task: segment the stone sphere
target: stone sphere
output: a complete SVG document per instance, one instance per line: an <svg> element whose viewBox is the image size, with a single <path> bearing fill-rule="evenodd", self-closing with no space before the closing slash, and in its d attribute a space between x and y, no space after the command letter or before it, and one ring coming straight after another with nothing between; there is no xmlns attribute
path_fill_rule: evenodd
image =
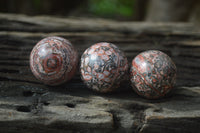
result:
<svg viewBox="0 0 200 133"><path fill-rule="evenodd" d="M150 50L141 53L135 57L132 61L132 64L130 74L131 83L133 88L139 95L144 97L148 99L155 99L160 98L166 95L173 87L175 83L176 77L176 67L175 65L169 56L162 52L157 50Z"/></svg>
<svg viewBox="0 0 200 133"><path fill-rule="evenodd" d="M100 43L95 44L87 49L83 54L81 58L81 69L80 67L81 73L81 77L85 84L90 88L95 91L104 93L106 92L110 92L116 89L120 84L120 82L124 80L128 70L128 63L127 59L124 54L118 47L113 44L104 42Z"/></svg>
<svg viewBox="0 0 200 133"><path fill-rule="evenodd" d="M31 70L35 77L41 81L45 84L50 85L58 85L63 83L71 79L75 73L77 66L78 60L78 56L77 52L69 41L63 38L54 36L52 37L48 37L43 39L36 44L32 50L30 57L30 66Z"/></svg>

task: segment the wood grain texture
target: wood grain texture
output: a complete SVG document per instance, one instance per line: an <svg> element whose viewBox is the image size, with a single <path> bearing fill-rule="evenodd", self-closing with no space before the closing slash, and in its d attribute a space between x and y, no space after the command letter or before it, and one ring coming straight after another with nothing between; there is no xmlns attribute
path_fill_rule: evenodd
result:
<svg viewBox="0 0 200 133"><path fill-rule="evenodd" d="M86 132L183 132L196 132L199 128L200 115L198 111L200 108L199 103L200 87L200 30L187 23L146 23L118 22L100 19L72 18L58 18L46 16L28 16L12 14L0 14L0 115L0 130L6 132L66 132L75 132L79 131ZM29 58L30 52L36 43L43 38L48 36L61 36L71 41L77 49L80 57L84 50L93 44L99 42L110 42L115 44L123 50L128 58L129 62L138 54L144 50L155 49L160 50L166 53L170 56L177 66L178 74L175 90L164 99L153 101L146 100L136 95L132 90L127 82L120 87L118 91L112 94L101 94L95 93L88 89L83 83L80 78L79 71L71 81L63 85L55 87L45 86L36 79L31 72L29 66ZM171 128L166 129L166 125Z"/></svg>

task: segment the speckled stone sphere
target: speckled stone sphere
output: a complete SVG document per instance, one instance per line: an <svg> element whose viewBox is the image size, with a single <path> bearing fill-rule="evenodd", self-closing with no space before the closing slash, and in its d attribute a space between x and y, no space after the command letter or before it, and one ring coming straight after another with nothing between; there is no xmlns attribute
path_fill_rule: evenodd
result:
<svg viewBox="0 0 200 133"><path fill-rule="evenodd" d="M52 37L48 37L43 39L39 42L36 44L31 53L30 58L30 67L32 71L36 78L43 82L44 84L51 85L58 85L63 83L67 81L72 78L75 73L77 66L78 60L78 56L77 52L69 41L63 38L54 36Z"/></svg>
<svg viewBox="0 0 200 133"><path fill-rule="evenodd" d="M155 99L160 98L166 95L173 87L175 83L176 77L176 67L175 65L169 56L164 53L160 51L154 50L150 50L141 53L138 55L133 59L131 68L130 77L133 89L141 96L142 96L148 99Z"/></svg>
<svg viewBox="0 0 200 133"><path fill-rule="evenodd" d="M127 59L124 54L118 47L113 44L104 42L100 43L95 44L87 49L83 54L81 58L81 69L80 67L81 73L81 77L85 84L90 88L98 92L103 92L101 93L110 92L116 89L120 84L120 82L124 80L128 70L128 63Z"/></svg>

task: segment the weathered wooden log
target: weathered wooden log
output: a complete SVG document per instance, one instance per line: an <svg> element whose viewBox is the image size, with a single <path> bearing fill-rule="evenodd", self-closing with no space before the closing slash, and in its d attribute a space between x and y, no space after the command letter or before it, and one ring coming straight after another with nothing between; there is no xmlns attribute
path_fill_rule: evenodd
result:
<svg viewBox="0 0 200 133"><path fill-rule="evenodd" d="M21 15L7 14L0 14L0 111L0 132L75 132L167 132L198 132L200 128L200 58L200 30L188 23L146 23L118 22L100 19L72 18L59 18L44 16L37 16L33 17ZM105 41L114 43L122 49L127 55L129 62L139 53L145 50L156 49L166 52L174 61L177 66L178 72L177 83L174 91L163 99L157 100L146 100L136 95L129 85L125 84L120 87L118 91L110 94L98 94L88 89L82 82L78 72L72 80L64 85L53 87L42 85L32 74L29 67L29 58L30 52L35 44L42 38L53 35L65 37L71 41L78 50L80 56L86 48L95 43Z"/></svg>

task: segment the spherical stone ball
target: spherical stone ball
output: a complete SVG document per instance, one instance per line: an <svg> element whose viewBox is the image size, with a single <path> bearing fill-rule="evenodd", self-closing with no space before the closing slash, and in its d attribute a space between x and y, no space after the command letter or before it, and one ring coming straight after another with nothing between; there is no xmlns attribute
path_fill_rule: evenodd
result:
<svg viewBox="0 0 200 133"><path fill-rule="evenodd" d="M63 38L54 36L52 37L48 37L43 39L36 44L32 50L31 54L30 55L30 67L34 76L45 84L50 85L58 85L63 83L71 79L75 73L77 66L78 60L78 56L77 52L71 43L67 40Z"/></svg>
<svg viewBox="0 0 200 133"><path fill-rule="evenodd" d="M116 46L115 45L110 43L102 42L103 43L98 43L93 45L87 49L86 49L81 58L81 68L80 66L81 73L81 77L85 84L90 88L98 92L103 92L101 93L110 92L116 89L120 84L120 82L124 80L128 70L128 63L127 58L126 58L124 53Z"/></svg>
<svg viewBox="0 0 200 133"><path fill-rule="evenodd" d="M175 65L169 56L164 53L160 51L154 50L150 50L141 53L135 57L132 61L132 64L130 74L131 83L133 88L139 95L144 97L148 99L155 99L160 98L166 95L173 87L175 83L176 77L176 67Z"/></svg>

